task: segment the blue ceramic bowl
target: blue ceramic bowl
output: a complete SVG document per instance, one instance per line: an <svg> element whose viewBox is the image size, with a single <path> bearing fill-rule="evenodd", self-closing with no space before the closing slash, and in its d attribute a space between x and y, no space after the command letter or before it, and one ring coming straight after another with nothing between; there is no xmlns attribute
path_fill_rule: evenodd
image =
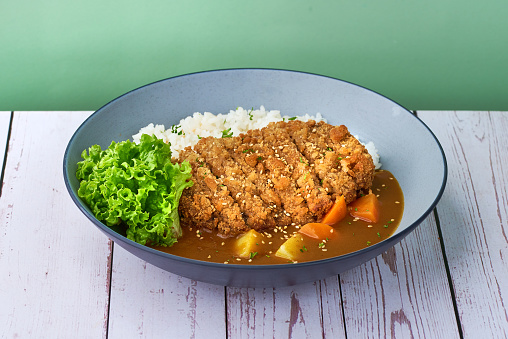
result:
<svg viewBox="0 0 508 339"><path fill-rule="evenodd" d="M284 286L313 281L337 274L368 261L392 247L417 227L435 207L443 192L447 176L447 167L444 153L438 141L425 124L409 111L383 96L357 85L328 77L292 71L261 69L230 69L204 72L175 77L150 84L127 93L112 101L95 112L76 130L67 147L64 157L64 179L69 193L74 202L90 221L118 245L147 262L173 273L193 279L215 284L244 287L263 287ZM241 265L212 263L184 258L161 252L138 244L113 231L95 218L88 207L77 196L78 182L75 176L77 163L83 150L97 143L105 149L113 141L122 141L128 139L149 123L170 125L195 112L226 113L237 107L258 107L262 105L269 110L280 110L282 114L299 115L320 113L332 124L345 124L353 134L358 134L365 140L374 142L379 152L384 169L391 171L399 182L405 196L405 210L400 225L393 236L377 244L353 253L319 261L278 265Z"/></svg>

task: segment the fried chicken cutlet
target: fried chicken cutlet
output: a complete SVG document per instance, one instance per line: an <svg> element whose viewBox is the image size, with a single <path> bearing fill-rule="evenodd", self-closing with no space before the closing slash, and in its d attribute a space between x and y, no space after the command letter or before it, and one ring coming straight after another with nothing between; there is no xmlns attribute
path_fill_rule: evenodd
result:
<svg viewBox="0 0 508 339"><path fill-rule="evenodd" d="M193 148L188 147L180 154L179 161L187 160L191 163L194 186L184 190L179 205L182 226L187 227L195 226L218 230L220 234L232 236L252 229L263 231L290 224L297 225L319 221L329 210L337 197L343 195L347 203L354 201L361 192L371 187L375 168L372 158L363 145L351 135L345 126L333 126L323 122L307 121L294 121L271 123L266 127L228 138L202 138Z"/></svg>

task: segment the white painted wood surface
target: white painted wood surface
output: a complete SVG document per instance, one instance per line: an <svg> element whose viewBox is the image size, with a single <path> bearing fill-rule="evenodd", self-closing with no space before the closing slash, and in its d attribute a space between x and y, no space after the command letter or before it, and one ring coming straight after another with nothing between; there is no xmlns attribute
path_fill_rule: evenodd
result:
<svg viewBox="0 0 508 339"><path fill-rule="evenodd" d="M507 241L506 233L508 201L507 156L508 113L492 112L419 112L441 141L447 154L450 168L449 184L437 211L440 229L433 214L399 244L382 255L343 274L312 283L292 287L257 289L228 288L196 282L161 270L146 263L113 244L81 215L68 196L62 180L62 154L72 133L91 112L14 112L14 116L0 204L0 337L181 338L346 338L487 338L506 338L508 323L506 297L508 292ZM5 144L6 130L0 128L0 150ZM0 113L0 122L9 121L10 114Z"/></svg>
<svg viewBox="0 0 508 339"><path fill-rule="evenodd" d="M116 244L113 251L114 255L110 305L110 321L108 338L130 338L134 337L153 338L225 338L226 329L225 314L225 300L224 287L197 282L162 270L135 257Z"/></svg>
<svg viewBox="0 0 508 339"><path fill-rule="evenodd" d="M449 178L445 193L437 208L445 249L454 289L464 338L508 338L508 169L508 112L469 112L420 112L419 116L433 131L441 142L447 156L449 168Z"/></svg>
<svg viewBox="0 0 508 339"><path fill-rule="evenodd" d="M431 214L418 228L390 250L370 261L341 275L341 285L348 338L437 338L450 339L459 337L457 324L447 277L433 214Z"/></svg>
<svg viewBox="0 0 508 339"><path fill-rule="evenodd" d="M88 114L61 112L44 113L40 112L16 112L14 115L0 206L0 338L73 338L79 333L88 338L105 337L107 327L110 255L111 242L94 229L69 199L62 178L63 152L73 131Z"/></svg>
<svg viewBox="0 0 508 339"><path fill-rule="evenodd" d="M228 338L314 338L324 336L336 338L344 338L344 328L342 319L340 297L337 277L332 277L321 281L289 287L277 288L227 288Z"/></svg>

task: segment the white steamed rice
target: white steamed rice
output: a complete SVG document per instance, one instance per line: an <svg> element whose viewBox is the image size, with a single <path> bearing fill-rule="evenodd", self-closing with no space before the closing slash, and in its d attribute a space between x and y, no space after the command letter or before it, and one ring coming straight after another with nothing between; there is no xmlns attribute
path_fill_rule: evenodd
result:
<svg viewBox="0 0 508 339"><path fill-rule="evenodd" d="M179 151L188 146L193 146L198 142L200 138L211 136L220 138L225 130L235 136L253 129L259 129L265 127L271 122L276 122L295 118L293 116L281 115L280 111L274 110L267 111L262 105L259 110L251 109L247 110L241 107L231 111L226 114L219 114L215 115L208 112L201 113L197 112L180 121L178 125L174 125L170 128L166 129L164 125L155 125L151 123L147 126L140 129L138 134L133 135L132 140L138 144L142 134L151 134L170 143L173 157L178 157ZM376 169L381 167L378 152L373 142L368 142L364 144L373 159ZM311 120L327 122L320 113L316 113L316 115L312 116L308 114L301 116L297 116L296 120L306 121ZM354 136L359 140L358 136Z"/></svg>

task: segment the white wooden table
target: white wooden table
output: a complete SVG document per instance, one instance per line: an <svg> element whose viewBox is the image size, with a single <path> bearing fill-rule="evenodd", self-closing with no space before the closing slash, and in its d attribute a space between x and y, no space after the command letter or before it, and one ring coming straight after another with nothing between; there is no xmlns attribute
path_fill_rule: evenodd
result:
<svg viewBox="0 0 508 339"><path fill-rule="evenodd" d="M73 132L91 112L0 112L0 164L3 160L0 205L0 337L5 338L255 338L508 338L508 112L421 112L416 113L434 132L444 147L449 165L449 178L446 190L437 208L417 229L399 244L380 256L343 274L312 283L286 288L246 289L211 285L194 281L163 271L140 260L110 241L87 220L72 203L63 183L62 166L63 151Z"/></svg>

